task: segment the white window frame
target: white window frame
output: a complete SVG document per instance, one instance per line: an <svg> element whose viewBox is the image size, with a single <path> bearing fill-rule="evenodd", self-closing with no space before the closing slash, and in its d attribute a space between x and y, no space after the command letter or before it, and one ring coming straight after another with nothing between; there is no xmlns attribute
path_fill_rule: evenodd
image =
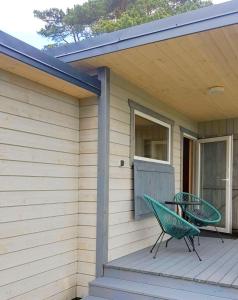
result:
<svg viewBox="0 0 238 300"><path fill-rule="evenodd" d="M168 160L164 161L165 160L160 160L138 156L134 155L134 159L144 161L153 162L163 164L171 164L171 132L172 128L171 124L169 124L156 118L142 112L137 110L134 110L134 115L137 115L143 117L143 118L151 121L167 128L168 128L169 131L168 136L168 151L167 156L168 154ZM135 123L134 125L134 141L135 139Z"/></svg>

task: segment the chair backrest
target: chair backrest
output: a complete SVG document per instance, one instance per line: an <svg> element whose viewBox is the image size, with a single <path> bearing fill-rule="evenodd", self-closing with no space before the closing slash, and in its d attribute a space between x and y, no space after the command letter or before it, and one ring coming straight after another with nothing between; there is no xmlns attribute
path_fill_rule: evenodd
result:
<svg viewBox="0 0 238 300"><path fill-rule="evenodd" d="M181 207L185 213L191 216L192 216L195 210L201 212L200 217L200 221L208 222L212 222L216 223L220 221L221 219L221 214L218 209L215 208L212 204L205 200L193 194L188 193L184 192L180 192L175 195L174 200L178 203L190 201L193 202L198 202L199 205L192 205L184 206L186 205L181 205Z"/></svg>
<svg viewBox="0 0 238 300"><path fill-rule="evenodd" d="M174 197L174 201L178 203L187 202L196 202L200 203L201 201L201 199L197 196L196 195L184 192L181 192L177 193ZM181 209L185 211L185 209L189 210L190 208L194 208L190 206L180 205Z"/></svg>
<svg viewBox="0 0 238 300"><path fill-rule="evenodd" d="M152 210L156 218L163 230L165 232L169 234L174 237L179 239L185 236L188 236L197 235L200 233L199 229L182 218L177 214L173 211L172 211L167 207L158 201L147 195L144 195L144 199Z"/></svg>

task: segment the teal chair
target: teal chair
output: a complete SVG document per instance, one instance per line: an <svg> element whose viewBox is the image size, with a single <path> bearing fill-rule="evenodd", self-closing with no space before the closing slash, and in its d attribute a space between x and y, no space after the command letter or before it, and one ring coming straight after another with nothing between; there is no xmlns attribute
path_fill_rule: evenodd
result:
<svg viewBox="0 0 238 300"><path fill-rule="evenodd" d="M179 239L184 239L184 240L190 252L191 251L188 242L191 244L192 248L195 252L201 262L201 259L198 254L195 248L194 243L193 236L199 236L200 230L195 226L191 224L185 220L177 214L164 205L158 201L147 195L144 195L144 199L152 211L158 222L160 226L162 231L159 236L155 243L150 251L152 253L158 242L159 242L157 249L154 254L153 258L156 258L158 252L164 236L166 233L172 237L170 239L174 238ZM167 248L167 241L166 246Z"/></svg>
<svg viewBox="0 0 238 300"><path fill-rule="evenodd" d="M188 221L192 223L196 226L201 227L210 226L214 226L217 233L223 244L225 242L224 241L221 236L217 229L216 225L221 221L221 214L218 209L217 209L211 204L203 199L202 199L195 195L188 193L182 192L180 192L176 194L174 198L175 202L179 204L181 208L183 213L188 220ZM199 242L199 235L198 237L198 244ZM188 202L188 205L186 205L186 202Z"/></svg>

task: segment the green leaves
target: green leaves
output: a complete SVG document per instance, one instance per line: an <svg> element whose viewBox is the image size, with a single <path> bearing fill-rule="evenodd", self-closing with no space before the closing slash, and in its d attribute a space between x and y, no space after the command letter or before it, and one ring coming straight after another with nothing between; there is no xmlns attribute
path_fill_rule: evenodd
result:
<svg viewBox="0 0 238 300"><path fill-rule="evenodd" d="M65 13L60 9L56 8L52 8L47 10L42 11L34 10L34 16L46 23L44 28L41 28L41 29L38 33L43 36L51 39L56 42L67 41L66 39L69 34L67 26L64 21L65 15Z"/></svg>
<svg viewBox="0 0 238 300"><path fill-rule="evenodd" d="M41 35L50 39L57 44L72 42L72 41L76 42L104 32L109 32L148 22L202 7L213 4L210 0L89 0L81 5L76 5L72 8L68 8L65 12L57 8L53 8L42 11L34 10L34 16L42 20L45 24L43 28L38 32Z"/></svg>

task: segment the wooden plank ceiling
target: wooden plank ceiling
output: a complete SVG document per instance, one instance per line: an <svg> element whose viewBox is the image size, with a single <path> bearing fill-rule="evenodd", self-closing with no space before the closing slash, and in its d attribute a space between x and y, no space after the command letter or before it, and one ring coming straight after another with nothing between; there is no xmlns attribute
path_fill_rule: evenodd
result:
<svg viewBox="0 0 238 300"><path fill-rule="evenodd" d="M81 69L90 70L100 66L108 66L114 72L130 82L144 90L153 97L166 103L173 108L187 116L197 121L211 120L238 117L238 24L217 29L185 36L169 40L137 47L92 58L81 61L74 62L73 64ZM225 86L224 94L208 95L208 88L214 86Z"/></svg>

